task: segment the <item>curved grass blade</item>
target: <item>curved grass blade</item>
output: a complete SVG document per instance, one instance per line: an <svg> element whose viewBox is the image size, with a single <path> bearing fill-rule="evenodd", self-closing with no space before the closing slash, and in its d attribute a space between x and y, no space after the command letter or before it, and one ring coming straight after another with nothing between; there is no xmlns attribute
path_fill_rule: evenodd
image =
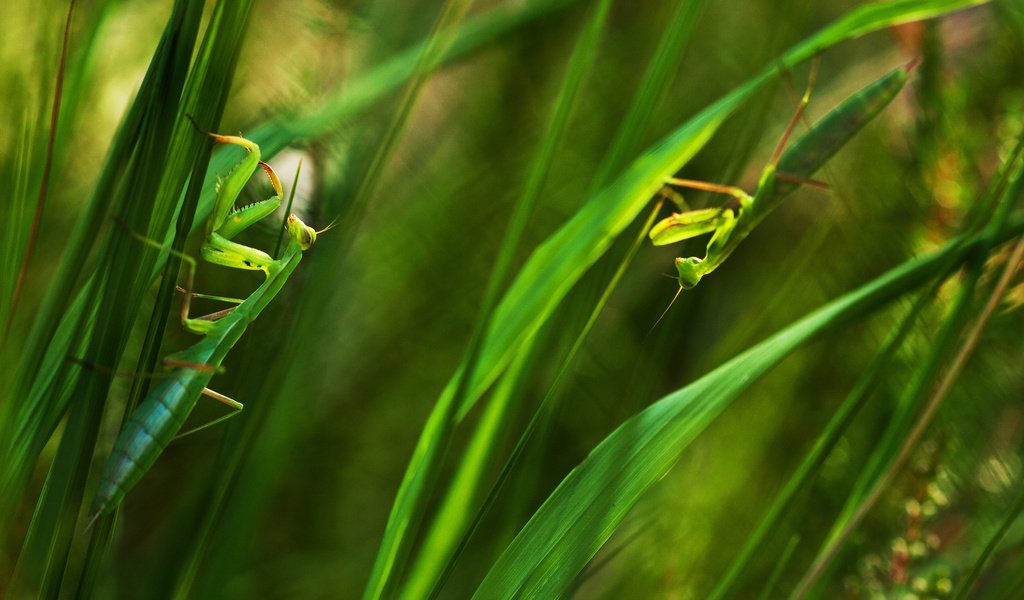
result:
<svg viewBox="0 0 1024 600"><path fill-rule="evenodd" d="M56 596L64 577L89 467L111 378L110 374L90 372L79 377L74 393L77 399L29 527L12 584L16 596ZM177 108L168 98L180 98L202 14L201 8L178 2L173 11L152 63L148 79L153 83L142 90L135 104L150 118L141 119L138 137L131 139L124 184L117 191L121 215L130 227L143 231L154 214L162 210L172 215L172 206L153 203L124 202L126 198L157 197ZM139 252L130 236L119 231L109 236L101 258L97 294L91 299L99 309L96 314L96 330L103 333L89 340L85 358L99 364L116 364L133 321L128 315L135 314L148 285L155 253ZM120 171L121 164L108 167Z"/></svg>
<svg viewBox="0 0 1024 600"><path fill-rule="evenodd" d="M221 2L215 6L192 68L192 72L182 97L182 112L203 123L218 123L222 115L249 19L252 2ZM211 147L205 136L197 136L191 126L179 120L172 146L180 156L170 164L187 166L189 157L194 156L188 187L183 197L171 248L180 253L195 223L193 218L202 192L206 167L210 159ZM156 371L160 353L160 345L175 290L180 260L173 255L168 259L136 370L147 373ZM114 515L100 519L93 528L88 551L78 584L79 593L84 596L91 595L104 562L113 531ZM147 391L151 380L145 376L134 380L122 422L122 427ZM161 191L171 195L175 188L169 185Z"/></svg>
<svg viewBox="0 0 1024 600"><path fill-rule="evenodd" d="M962 282L944 323L930 346L930 350L897 403L895 411L828 535L792 596L799 599L809 593L836 556L845 541L875 503L909 457L911 451L916 447L939 405L963 366L963 362L977 341L977 335L986 324L1016 267L1017 256L1009 262L990 302L981 313L974 330L975 334L961 349L959 355L943 373L940 384L935 385L945 361L970 317L976 289L983 273L985 260L993 248L990 243L969 257ZM1017 150L1003 166L1002 175L991 186L990 197L998 203L981 237L990 241L999 237L1005 228L1010 210L1018 204L1024 190L1024 164L1019 161L1024 143L1024 136L1018 140Z"/></svg>
<svg viewBox="0 0 1024 600"><path fill-rule="evenodd" d="M664 398L627 420L590 453L558 486L496 562L476 592L474 598L556 597L567 589L645 491L666 474L690 442L755 381L794 350L821 334L858 320L919 285L948 273L951 266L969 258L974 252L1024 232L1024 222L1016 221L997 241L987 235L952 240L936 252L908 262L814 312L694 382Z"/></svg>
<svg viewBox="0 0 1024 600"><path fill-rule="evenodd" d="M449 441L452 427L448 420L452 404L459 404L456 419L460 420L501 373L526 340L533 336L584 272L601 257L619 233L628 226L670 175L674 174L704 145L726 118L772 78L780 68L773 64L677 129L641 156L616 180L590 199L574 217L534 251L496 309L477 359L462 363L440 396L424 428L399 490L385 533L384 547L397 545L399 536L412 535L407 526L421 508L406 499L418 497L414 492L422 477L428 477ZM845 39L913 18L936 15L979 2L904 2L863 7L850 13L786 53L778 63L787 69ZM464 376L470 383L462 393Z"/></svg>
<svg viewBox="0 0 1024 600"><path fill-rule="evenodd" d="M750 563L758 554L777 529L796 496L804 489L838 443L879 382L906 338L912 331L921 312L934 296L935 286L921 295L902 320L901 324L874 358L847 397L837 409L809 452L760 520L755 531L751 533L744 546L708 597L713 600L729 597L739 583Z"/></svg>
<svg viewBox="0 0 1024 600"><path fill-rule="evenodd" d="M616 180L590 199L573 218L534 251L507 292L496 313L469 396L460 408L460 418L496 378L526 336L534 332L578 279L603 253L615 238L636 216L662 186L665 179L680 169L707 141L724 121L778 72L778 66L773 63L745 83L688 121L642 155ZM864 6L839 19L782 56L777 64L786 70L846 39L912 19L938 16L979 2L900 2ZM441 397L452 394L457 372Z"/></svg>

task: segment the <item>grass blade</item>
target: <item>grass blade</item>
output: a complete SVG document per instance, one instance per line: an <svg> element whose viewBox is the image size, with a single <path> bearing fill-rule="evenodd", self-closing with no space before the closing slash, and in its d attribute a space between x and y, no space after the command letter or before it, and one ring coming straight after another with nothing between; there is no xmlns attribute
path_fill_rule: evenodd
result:
<svg viewBox="0 0 1024 600"><path fill-rule="evenodd" d="M526 186L518 200L488 285L477 325L469 345L461 379L449 403L437 405L429 421L438 427L433 431L423 431L426 436L441 440L451 437L454 426L453 414L465 396L485 339L484 335L521 243L527 224L541 193L557 148L563 141L573 108L586 78L592 68L611 5L610 1L602 0L593 10L585 28L577 40L549 125L533 164ZM400 552L401 546L412 546L415 532L436 482L445 442L428 448L428 453L421 456L421 467L407 472L408 476L399 490L382 543L380 556ZM417 563L403 592L403 597L414 598L427 596L447 569L468 524L472 508L447 505L438 514L429 538L431 545L420 554L428 559ZM462 470L453 484L465 490L479 487L479 483L472 480L484 463L476 461L476 470ZM461 525L453 527L444 517L457 512L466 516ZM409 523L407 531L391 529L390 523ZM473 441L478 448L493 446L477 438ZM494 414L485 424L505 420ZM464 491L460 500L471 500L472 494ZM501 395L507 399L511 390Z"/></svg>
<svg viewBox="0 0 1024 600"><path fill-rule="evenodd" d="M475 593L476 598L554 597L565 591L645 491L670 469L686 446L746 389L795 349L819 335L855 321L915 287L946 273L951 263L962 261L977 249L986 247L992 240L984 235L969 240L953 239L940 250L897 267L872 282L832 302L733 359L693 383L665 397L623 423L563 480L496 562ZM1016 222L1010 235L1016 235L1024 223Z"/></svg>

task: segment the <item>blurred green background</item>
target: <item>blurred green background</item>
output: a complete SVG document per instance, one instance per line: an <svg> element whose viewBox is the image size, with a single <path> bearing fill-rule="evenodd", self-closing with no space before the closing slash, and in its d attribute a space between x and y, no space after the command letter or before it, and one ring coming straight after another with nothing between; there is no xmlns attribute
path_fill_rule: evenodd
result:
<svg viewBox="0 0 1024 600"><path fill-rule="evenodd" d="M289 189L301 159L296 211L319 228L341 215L339 227L323 234L283 291L231 353L212 387L246 404L242 416L171 445L128 497L98 559L82 529L92 488L119 427L133 377L112 377L78 524L64 529L66 556L35 579L23 544L66 423L57 428L8 506L0 548L0 594L56 597L347 598L362 595L406 467L437 398L468 353L516 201L522 197L567 79L582 76L564 134L557 142L503 290L535 247L571 218L603 184L601 169L619 173L643 150L777 59L786 49L858 6L855 2L629 0L609 3L589 69L569 61L600 2L304 2L256 2L249 14L218 132L247 135L272 122L294 127L295 142L269 159ZM969 224L1024 126L1024 16L1020 2L1006 0L853 38L823 53L808 112L811 122L881 75L917 56L925 59L902 94L816 175L832 189L799 189L752 234L723 267L679 299L658 326L650 330L676 290L673 257L702 254L704 242L638 250L555 393L555 399L438 592L445 598L468 598L521 527L571 469L627 418L819 307L917 255L936 249ZM752 386L687 448L669 474L648 491L565 594L583 598L706 598L714 589L766 510L917 297L912 293L798 350ZM964 578L1021 490L1024 431L1024 289L1017 275L921 442L846 542L813 593L822 598L945 598ZM60 116L41 225L0 364L5 428L25 401L17 384L31 327L99 177L172 13L172 3L77 1L71 23ZM788 597L805 573L904 393L931 352L958 291L956 277L938 288L873 393L730 595L741 598ZM11 192L4 203L3 316L7 320L41 182L67 3L45 0L8 6L0 60L0 174ZM645 208L540 328L484 467L490 485L558 373L567 352L644 222ZM679 176L754 188L808 80L806 64L759 92L727 120ZM423 65L393 90L338 118L324 117L338 93L424 39L447 45L452 35L432 36L439 19L457 29L488 17L506 28L444 66ZM1015 598L1024 595L1024 528L1017 522L986 566L974 597ZM627 152L610 166L604 163L664 36L683 24L679 39ZM168 318L162 354L193 344L153 285L141 284L141 309L116 369L134 369L154 304ZM482 403L452 433L433 493L422 502L428 517L440 504L444 484L468 458L469 425L481 420ZM260 278L203 265L197 290L244 297ZM979 315L1009 250L999 248L981 278L970 320ZM244 239L249 245L272 249L277 230L268 224ZM935 388L965 338L958 336L925 387ZM190 424L223 414L217 404L201 399ZM724 197L683 191L692 206L719 206ZM256 177L245 192L249 202L270 194ZM422 551L424 528L410 532L413 563ZM185 250L196 255L201 236L192 236ZM91 252L86 268L106 259ZM156 168L142 161L118 168Z"/></svg>

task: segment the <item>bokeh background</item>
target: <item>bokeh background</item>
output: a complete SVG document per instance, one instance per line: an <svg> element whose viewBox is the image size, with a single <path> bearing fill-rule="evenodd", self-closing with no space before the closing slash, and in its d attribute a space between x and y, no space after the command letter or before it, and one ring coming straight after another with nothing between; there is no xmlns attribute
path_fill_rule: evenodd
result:
<svg viewBox="0 0 1024 600"><path fill-rule="evenodd" d="M575 72L569 58L599 2L561 1L457 59L409 81L271 157L288 189L301 162L295 209L320 228L341 214L340 226L322 235L284 290L232 351L213 387L247 405L242 416L171 445L124 503L99 566L92 572L89 534L74 533L63 575L47 574L40 588L18 584L32 515L65 426L57 427L15 500L0 545L0 591L121 598L169 597L188 578L187 597L356 598L368 579L403 474L436 400L466 355L513 211L531 173L565 80ZM936 249L966 227L1024 126L1024 12L1019 2L1001 0L924 23L905 24L844 42L822 54L807 114L814 121L863 86L916 56L925 60L902 95L817 174L831 189L802 188L784 202L719 270L678 300L657 327L651 328L675 292L673 257L701 254L703 242L637 251L497 497L446 579L441 598L468 598L509 541L567 473L624 420L817 308L917 255ZM582 598L704 598L715 587L767 508L918 296L911 294L797 351L750 388L682 453L674 469L647 493L567 593ZM1018 277L1002 300L972 357L909 460L842 548L815 593L822 597L949 597L1010 509L1021 482L1024 423L1024 291ZM19 360L37 308L43 302L172 11L172 2L105 2L77 1L71 25L62 107L50 181L33 256L3 351L4 419L14 419ZM430 36L443 10L455 11L455 24L531 9L530 2L374 2L306 0L286 3L254 3L218 131L245 135L275 119L297 119L327 106L340 90ZM532 250L583 207L667 27L677 24L683 2L657 0L614 1L514 259L513 276ZM857 3L743 0L691 2L694 17L630 152L616 169ZM958 290L956 277L939 287L865 405L733 592L735 598L786 597L801 579L900 400L932 350ZM10 191L5 202L4 319L9 313L41 178L67 3L45 0L8 5L0 45L0 172ZM493 479L552 384L571 345L642 225L645 210L573 289L538 334L485 470ZM781 77L733 115L679 175L754 189L809 77L806 63ZM976 587L977 597L1020 598L1024 528L1012 526ZM110 450L134 377L113 377L92 463L94 478ZM259 277L202 266L196 288L214 294L245 295ZM157 291L146 291L119 368L134 369ZM437 490L465 460L470 429L459 426L447 448ZM996 252L985 271L973 314L977 316L1007 254ZM193 343L171 315L161 346L164 355ZM244 241L272 248L277 229L267 224ZM202 400L192 418L196 424L222 414L221 406ZM683 191L693 206L719 205L723 197ZM254 177L246 199L266 197L270 186ZM932 383L951 367L947 355ZM197 254L199 235L185 249Z"/></svg>

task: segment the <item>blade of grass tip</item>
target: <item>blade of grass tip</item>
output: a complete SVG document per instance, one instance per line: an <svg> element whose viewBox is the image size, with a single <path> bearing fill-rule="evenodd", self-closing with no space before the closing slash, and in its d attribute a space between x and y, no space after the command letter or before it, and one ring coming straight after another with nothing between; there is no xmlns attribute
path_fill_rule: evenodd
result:
<svg viewBox="0 0 1024 600"><path fill-rule="evenodd" d="M54 149L60 112L68 47L70 42L70 29L74 12L75 0L69 0L57 71L51 110L50 124L42 177L29 236L15 283L0 345L0 352L5 348L16 313L25 278L30 264L40 226L46 199L53 161Z"/></svg>
<svg viewBox="0 0 1024 600"><path fill-rule="evenodd" d="M682 61L684 50L697 19L705 4L705 0L687 0L676 3L670 17L666 21L656 51L646 70L642 81L627 114L617 132L614 140L597 168L588 197L600 190L608 181L613 173L622 168L626 159L636 153L655 113L655 109L669 88L669 83Z"/></svg>
<svg viewBox="0 0 1024 600"><path fill-rule="evenodd" d="M627 420L601 443L560 484L495 563L475 593L476 598L558 596L600 548L647 489L663 477L691 441L712 422L737 396L796 348L825 333L860 321L863 317L897 297L949 271L950 265L959 263L995 240L976 234L968 238L956 238L936 252L909 261L856 290L822 307L693 383L665 397ZM1024 230L1024 220L1015 220L1009 230L995 241L1000 242Z"/></svg>
<svg viewBox="0 0 1024 600"><path fill-rule="evenodd" d="M972 336L979 335L991 313L986 305L977 324L932 395L928 396L929 384L936 379L945 356L969 317L969 310L977 284L983 272L984 261L1003 232L1010 212L1024 191L1024 164L1016 165L1020 155L1014 153L1009 162L1013 164L1001 170L1008 178L1013 171L1012 182L998 196L999 202L989 224L979 236L980 248L971 258L962 285L947 318L922 366L901 398L896 413L851 494L851 499L843 509L827 539L793 593L792 598L801 598L811 590L838 553L844 542L871 508L920 440L939 405L958 375L976 340ZM991 187L995 190L1002 190L1006 180L999 179ZM993 310L998 298L989 300Z"/></svg>
<svg viewBox="0 0 1024 600"><path fill-rule="evenodd" d="M921 294L901 320L900 324L874 358L828 423L810 451L776 497L771 506L760 520L755 530L748 538L742 549L710 595L708 600L719 600L730 596L741 581L752 560L759 555L765 544L778 529L784 516L798 494L805 488L833 450L881 380L883 374L917 323L921 313L932 300L942 280L940 280L925 293Z"/></svg>
<svg viewBox="0 0 1024 600"><path fill-rule="evenodd" d="M278 237L275 246L273 256L280 256L280 251L287 225L287 219L291 213L294 199L302 167L302 160L300 159L298 163L288 199L283 216L283 221L278 233Z"/></svg>
<svg viewBox="0 0 1024 600"><path fill-rule="evenodd" d="M463 361L462 376L450 402L436 404L429 420L442 424L440 430L423 429L421 442L439 443L441 447L447 446L455 424L455 412L467 393L494 309L511 270L525 230L549 173L554 156L565 135L573 108L595 60L600 39L612 4L610 0L602 0L594 9L590 18L577 40L548 126L532 165L527 183L515 206L488 284L476 326ZM443 452L417 453L410 462L405 481L419 481L418 488L409 489L408 496L400 489L399 496L406 498L405 505L425 505L439 468ZM459 538L459 528L435 519L435 526L442 525L449 535L431 538L442 544L429 551L433 557L449 557ZM413 597L419 597L429 589L440 576L440 572L419 571L409 589ZM480 470L464 473L467 478L479 478ZM393 515L408 509L396 502ZM443 563L431 559L432 564L443 567ZM470 487L476 486L464 480L464 484ZM422 472L415 478L413 472Z"/></svg>

